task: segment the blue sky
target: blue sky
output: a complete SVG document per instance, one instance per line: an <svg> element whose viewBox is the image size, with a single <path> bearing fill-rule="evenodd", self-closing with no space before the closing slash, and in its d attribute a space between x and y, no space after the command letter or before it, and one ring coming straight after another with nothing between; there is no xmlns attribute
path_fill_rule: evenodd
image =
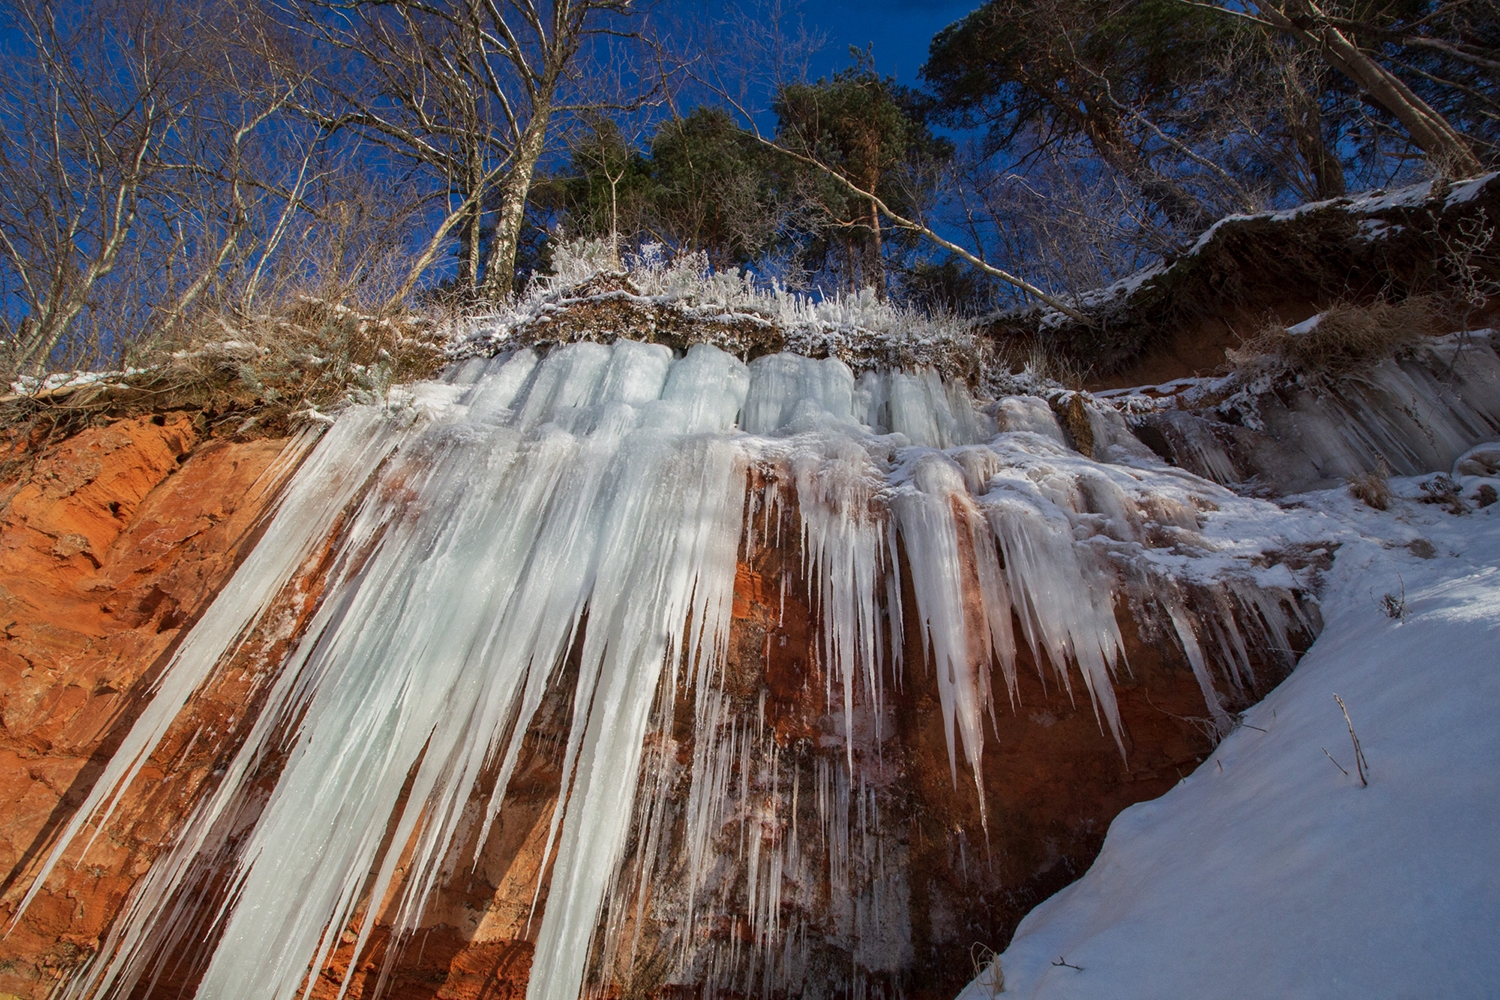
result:
<svg viewBox="0 0 1500 1000"><path fill-rule="evenodd" d="M862 48L872 43L877 70L894 75L900 82L910 85L918 83L917 72L926 58L929 44L934 34L980 5L979 0L811 0L802 6L801 12L808 25L826 34L828 42L814 68L815 73L827 73L847 65L849 45Z"/></svg>
<svg viewBox="0 0 1500 1000"><path fill-rule="evenodd" d="M811 76L826 76L849 65L849 48L872 46L876 68L883 74L894 75L902 84L917 85L919 68L925 62L932 37L940 30L980 6L983 0L799 0L779 0L783 15L783 32L795 34L798 17L809 32L823 36L824 45L811 62ZM726 24L750 9L765 14L778 0L739 0L727 3L720 0L657 0L647 5L665 15L667 24L680 17L685 25L711 23Z"/></svg>

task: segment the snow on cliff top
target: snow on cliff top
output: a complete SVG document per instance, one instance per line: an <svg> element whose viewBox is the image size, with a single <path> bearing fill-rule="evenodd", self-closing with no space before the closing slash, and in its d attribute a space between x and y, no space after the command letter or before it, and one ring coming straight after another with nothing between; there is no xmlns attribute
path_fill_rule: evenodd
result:
<svg viewBox="0 0 1500 1000"><path fill-rule="evenodd" d="M1161 799L1130 807L1113 822L1100 857L1084 877L1029 913L1000 959L1005 996L1032 998L1328 998L1493 996L1500 977L1500 582L1500 503L1460 516L1420 503L1419 479L1401 479L1389 512L1375 512L1336 489L1295 499L1287 517L1323 521L1342 543L1321 599L1326 628L1289 679L1267 696L1199 769ZM1369 764L1369 787L1360 787L1349 731L1334 694L1343 697ZM996 992L991 972L966 988L961 1000L989 1000ZM1406 616L1393 620L1379 606L1386 593L1405 597ZM1500 480L1460 477L1466 496Z"/></svg>
<svg viewBox="0 0 1500 1000"><path fill-rule="evenodd" d="M1377 215L1391 210L1420 208L1434 198L1434 182L1429 180L1395 189L1377 189L1354 195L1302 204L1289 208L1250 214L1238 213L1223 217L1206 230L1178 260L1199 255L1216 239L1225 227L1258 220L1282 224L1318 211L1339 210L1355 216ZM1103 287L1086 290L1074 296L1072 305L1085 310L1096 310L1129 298L1146 284L1168 272L1177 261L1159 261ZM1442 198L1441 211L1476 198L1500 175L1498 171L1450 184ZM1020 313L1036 309L1041 327L1052 328L1065 324L1070 318L1055 309L1033 305L1021 308ZM1365 239L1377 239L1400 230L1398 225L1389 226L1377 217L1362 222L1362 232Z"/></svg>

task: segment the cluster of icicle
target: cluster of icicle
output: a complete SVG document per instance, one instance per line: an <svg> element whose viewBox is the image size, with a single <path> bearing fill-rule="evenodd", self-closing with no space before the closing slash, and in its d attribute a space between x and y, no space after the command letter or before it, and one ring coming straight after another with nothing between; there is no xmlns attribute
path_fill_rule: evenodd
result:
<svg viewBox="0 0 1500 1000"><path fill-rule="evenodd" d="M1147 411L1134 420L1159 434L1158 447L1180 466L1225 485L1252 481L1262 490L1289 494L1341 484L1348 478L1379 471L1411 476L1450 467L1474 443L1500 435L1500 359L1493 330L1430 340L1406 355L1386 359L1355 375L1320 379L1295 387L1261 378L1214 406L1197 412L1174 408L1155 410L1151 401L1140 398L1122 400Z"/></svg>
<svg viewBox="0 0 1500 1000"><path fill-rule="evenodd" d="M34 879L27 904L66 853L73 864L191 697L258 627L300 565L336 537L322 602L287 660L255 697L264 705L226 769L134 890L97 954L64 987L66 997L125 996L156 974L155 959L193 933L212 943L197 996L286 1000L307 993L342 938L362 954L383 911L398 943L415 931L458 843L486 843L534 716L567 661L577 667L562 775L544 857L555 857L536 935L528 997L577 1000L590 970L626 963L645 911L675 914L675 974L727 990L789 990L809 971L788 893L822 893L856 968L896 969L911 951L899 842L880 826L878 803L866 784L884 690L902 671L902 592L914 595L926 665L937 680L955 788L966 769L979 785L987 717L1005 706L990 680L994 664L1014 703L1018 646L1067 685L1080 676L1102 727L1121 739L1112 680L1125 665L1116 602L1156 601L1198 675L1209 709L1223 721L1208 660L1234 685L1249 677L1252 643L1284 648L1297 611L1286 570L1251 571L1256 545L1204 527L1222 504L1259 504L1160 463L1107 410L1092 410L1094 459L1073 451L1046 401L1020 396L977 407L964 387L927 372L854 374L840 362L777 354L746 364L708 345L676 358L666 347L624 341L470 360L396 407L353 409L289 453L302 460L263 539L174 656L145 710ZM819 629L827 711L844 719L846 748L819 762L812 778L784 765L762 715L735 707L721 689L738 560L769 543L792 500ZM662 728L676 697L695 706L689 795L676 803ZM213 913L194 915L190 886L214 866L227 884ZM745 915L752 933L701 947L725 906ZM259 784L270 761L281 769L269 793ZM778 470L752 490L752 469Z"/></svg>

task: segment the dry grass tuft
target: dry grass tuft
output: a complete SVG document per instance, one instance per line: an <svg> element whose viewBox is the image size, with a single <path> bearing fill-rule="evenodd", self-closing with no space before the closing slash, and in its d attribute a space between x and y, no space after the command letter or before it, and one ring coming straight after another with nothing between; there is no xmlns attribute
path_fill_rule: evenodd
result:
<svg viewBox="0 0 1500 1000"><path fill-rule="evenodd" d="M1384 511L1388 509L1392 494L1389 484L1389 471L1382 462L1377 470L1348 478L1349 493L1375 510Z"/></svg>
<svg viewBox="0 0 1500 1000"><path fill-rule="evenodd" d="M1450 476L1445 474L1438 474L1431 479L1420 483L1419 486L1423 493L1420 502L1441 505L1451 513L1457 515L1467 514L1470 508L1462 495L1462 486Z"/></svg>
<svg viewBox="0 0 1500 1000"><path fill-rule="evenodd" d="M377 401L391 384L431 377L446 363L445 343L433 322L405 317L378 317L304 297L277 313L232 325L219 316L180 342L180 350L160 354L145 366L127 371L82 377L56 385L34 381L0 399L0 482L26 476L30 463L50 445L90 426L148 413L188 411L200 416L210 435L240 438L283 436L299 426L351 401Z"/></svg>
<svg viewBox="0 0 1500 1000"><path fill-rule="evenodd" d="M1300 323L1294 330L1278 324L1271 325L1227 353L1232 367L1243 376L1288 373L1308 377L1337 378L1357 375L1384 360L1402 354L1440 331L1437 303L1431 296L1414 296L1399 303L1376 302L1367 306L1344 304L1328 308L1309 326Z"/></svg>
<svg viewBox="0 0 1500 1000"><path fill-rule="evenodd" d="M971 959L973 974L972 980L979 990L981 995L993 999L1005 991L1004 972L998 957L992 949L980 942L976 942L971 945Z"/></svg>

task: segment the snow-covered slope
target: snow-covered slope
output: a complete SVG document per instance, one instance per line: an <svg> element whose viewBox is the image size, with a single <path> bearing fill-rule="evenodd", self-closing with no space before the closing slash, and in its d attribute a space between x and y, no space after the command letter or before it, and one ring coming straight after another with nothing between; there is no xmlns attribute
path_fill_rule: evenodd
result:
<svg viewBox="0 0 1500 1000"><path fill-rule="evenodd" d="M1287 517L1339 522L1340 548L1322 597L1326 629L1290 678L1251 711L1208 761L1165 797L1129 808L1114 821L1100 856L1086 876L1030 913L1000 960L1006 996L1060 998L1269 998L1494 997L1500 985L1500 503L1459 516L1420 502L1419 479L1393 480L1396 496L1387 512L1372 511L1339 490L1302 496ZM1334 694L1343 697L1369 763L1369 786L1360 786L1349 731ZM987 1000L997 992L993 970L962 993L963 1000ZM1393 619L1380 605L1386 593L1405 598L1405 616ZM1461 479L1468 496L1490 480Z"/></svg>

